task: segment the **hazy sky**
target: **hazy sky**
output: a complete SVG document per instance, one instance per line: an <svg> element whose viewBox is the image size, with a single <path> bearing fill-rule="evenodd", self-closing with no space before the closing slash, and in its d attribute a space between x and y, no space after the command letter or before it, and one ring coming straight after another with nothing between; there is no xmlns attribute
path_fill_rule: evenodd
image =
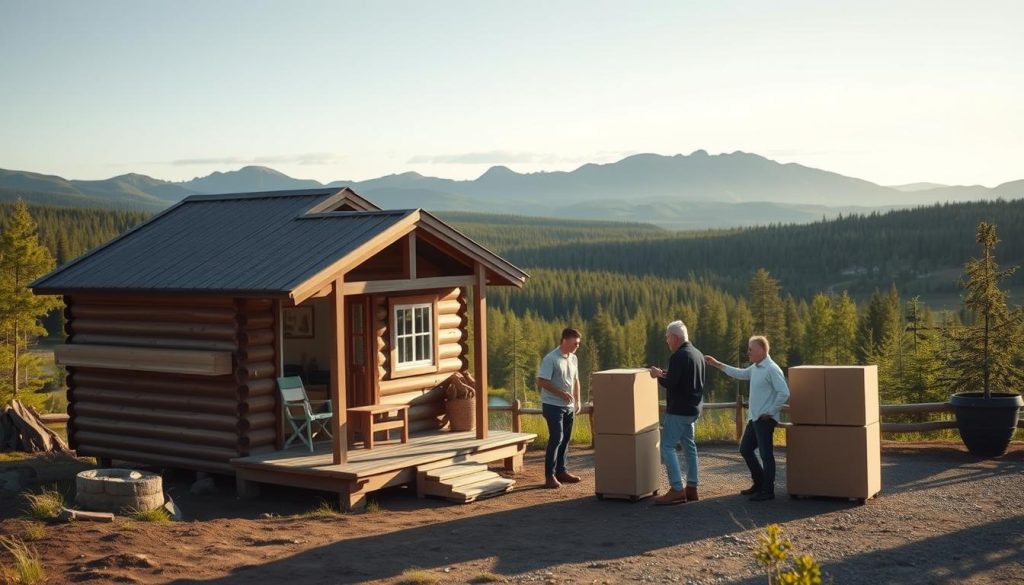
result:
<svg viewBox="0 0 1024 585"><path fill-rule="evenodd" d="M530 2L423 2L186 1L150 2L0 0L0 168L35 171L80 179L98 179L135 171L166 180L182 180L252 164L266 165L298 178L359 180L408 170L447 178L475 178L493 164L518 171L571 170L586 162L612 162L630 154L746 151L887 184L923 181L991 186L1024 177L1024 1L802 1Z"/></svg>

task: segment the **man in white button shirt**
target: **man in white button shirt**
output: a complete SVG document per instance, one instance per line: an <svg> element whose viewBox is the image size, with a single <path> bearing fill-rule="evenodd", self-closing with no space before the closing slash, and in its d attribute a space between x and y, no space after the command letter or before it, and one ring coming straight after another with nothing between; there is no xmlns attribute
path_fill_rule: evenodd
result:
<svg viewBox="0 0 1024 585"><path fill-rule="evenodd" d="M748 341L747 352L751 365L742 369L724 364L710 355L705 356L706 363L721 370L732 378L750 380L750 390L748 410L748 421L741 440L740 451L750 471L753 482L751 487L740 492L744 495L750 495L751 501L762 501L774 499L775 476L775 463L773 449L773 432L778 423L781 406L788 400L790 393L782 370L768 355L770 344L765 336L751 336ZM760 463L755 455L756 450L761 457Z"/></svg>

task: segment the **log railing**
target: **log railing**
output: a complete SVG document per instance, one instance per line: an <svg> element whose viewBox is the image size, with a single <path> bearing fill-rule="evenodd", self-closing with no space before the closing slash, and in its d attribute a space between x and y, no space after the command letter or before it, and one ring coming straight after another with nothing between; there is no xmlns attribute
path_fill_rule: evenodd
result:
<svg viewBox="0 0 1024 585"><path fill-rule="evenodd" d="M954 419L913 423L902 423L882 422L880 431L886 433L925 432L958 428ZM880 405L880 416L899 414L949 412L953 410L948 402L904 404ZM521 432L521 416L542 415L542 408L523 408L520 400L516 399L509 405L492 405L488 408L492 412L510 412L512 419L512 432ZM704 403L703 410L722 410L727 409L735 411L736 433L736 441L740 439L745 424L744 413L747 403L738 400L734 402ZM593 404L586 404L581 409L580 414L588 416L592 426ZM1024 428L1024 411L1022 409L1021 418L1018 422L1018 428ZM660 402L660 409L664 410L664 402ZM788 410L788 405L783 405L783 411ZM785 427L791 423L780 423Z"/></svg>

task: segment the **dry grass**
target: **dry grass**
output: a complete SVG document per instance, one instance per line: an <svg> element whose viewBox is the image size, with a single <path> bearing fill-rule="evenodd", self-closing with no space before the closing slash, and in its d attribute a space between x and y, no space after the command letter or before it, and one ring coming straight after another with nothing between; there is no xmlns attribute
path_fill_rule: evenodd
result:
<svg viewBox="0 0 1024 585"><path fill-rule="evenodd" d="M331 503L326 500L321 500L317 506L310 510L302 513L302 516L312 518L329 518L338 516L340 513Z"/></svg>
<svg viewBox="0 0 1024 585"><path fill-rule="evenodd" d="M150 510L132 510L129 515L131 518L140 522L153 523L164 523L171 522L172 519L170 514L163 507Z"/></svg>
<svg viewBox="0 0 1024 585"><path fill-rule="evenodd" d="M407 569L400 575L394 585L432 585L439 582L439 577L432 572L420 569Z"/></svg>
<svg viewBox="0 0 1024 585"><path fill-rule="evenodd" d="M25 514L30 518L38 520L50 520L56 518L60 513L61 509L64 505L65 499L62 493L55 489L45 489L38 494L30 493L23 494L28 506Z"/></svg>
<svg viewBox="0 0 1024 585"><path fill-rule="evenodd" d="M22 532L22 538L26 541L38 541L42 539L46 536L46 530L44 524L37 522L28 522L25 526Z"/></svg>
<svg viewBox="0 0 1024 585"><path fill-rule="evenodd" d="M12 585L31 585L43 582L45 578L45 572L37 552L18 538L6 536L0 536L0 548L4 549L11 559L11 563L0 563L0 581Z"/></svg>
<svg viewBox="0 0 1024 585"><path fill-rule="evenodd" d="M487 573L482 573L468 580L469 583L474 584L490 583L499 582L504 579L498 575L489 572Z"/></svg>

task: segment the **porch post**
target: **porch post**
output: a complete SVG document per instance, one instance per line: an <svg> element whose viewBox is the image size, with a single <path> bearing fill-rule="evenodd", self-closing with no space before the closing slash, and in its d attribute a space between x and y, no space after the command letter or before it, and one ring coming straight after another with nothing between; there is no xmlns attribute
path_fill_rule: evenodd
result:
<svg viewBox="0 0 1024 585"><path fill-rule="evenodd" d="M486 318L486 269L480 262L475 265L474 298L474 332L474 373L477 381L476 428L476 439L486 439L488 435L488 398L487 394L488 384L487 367Z"/></svg>
<svg viewBox="0 0 1024 585"><path fill-rule="evenodd" d="M347 463L347 404L346 377L341 370L346 366L345 355L346 331L344 326L345 322L344 307L344 276L340 276L332 283L331 304L331 319L333 331L333 343L330 354L331 368L331 397L334 414L332 418L332 448L334 465Z"/></svg>

